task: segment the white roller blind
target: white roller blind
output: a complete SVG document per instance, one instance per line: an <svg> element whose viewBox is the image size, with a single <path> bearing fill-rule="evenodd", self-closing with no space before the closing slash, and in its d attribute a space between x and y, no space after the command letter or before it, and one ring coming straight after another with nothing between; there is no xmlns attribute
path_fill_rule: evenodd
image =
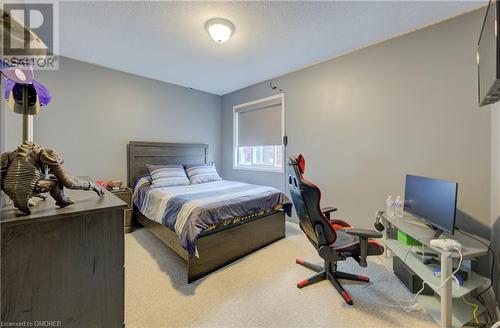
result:
<svg viewBox="0 0 500 328"><path fill-rule="evenodd" d="M281 102L278 103L275 101L258 105L260 106L245 107L238 110L238 147L258 146L277 145L282 145L282 109Z"/></svg>

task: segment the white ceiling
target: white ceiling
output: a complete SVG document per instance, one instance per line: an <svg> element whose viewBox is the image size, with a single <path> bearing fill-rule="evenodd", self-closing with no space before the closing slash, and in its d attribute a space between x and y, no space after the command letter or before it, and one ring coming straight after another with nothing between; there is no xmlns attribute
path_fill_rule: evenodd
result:
<svg viewBox="0 0 500 328"><path fill-rule="evenodd" d="M347 52L456 15L484 5L485 1L452 1L342 2L128 2L121 1L85 2L61 2L59 8L59 48L62 55L151 78L193 88L220 95L275 77ZM235 26L235 33L226 44L218 44L212 41L204 28L205 21L215 17L221 17L232 21Z"/></svg>

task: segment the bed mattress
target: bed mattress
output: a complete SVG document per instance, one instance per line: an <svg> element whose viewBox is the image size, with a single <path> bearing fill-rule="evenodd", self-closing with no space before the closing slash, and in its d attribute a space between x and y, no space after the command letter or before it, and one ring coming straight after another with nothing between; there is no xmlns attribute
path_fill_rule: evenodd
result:
<svg viewBox="0 0 500 328"><path fill-rule="evenodd" d="M238 182L223 180L185 186L154 188L149 184L144 184L136 186L133 197L134 205L149 219L157 222L176 232L182 246L191 255L196 255L195 240L202 232L237 222L281 208L290 214L292 205L286 196L276 188L249 184Z"/></svg>

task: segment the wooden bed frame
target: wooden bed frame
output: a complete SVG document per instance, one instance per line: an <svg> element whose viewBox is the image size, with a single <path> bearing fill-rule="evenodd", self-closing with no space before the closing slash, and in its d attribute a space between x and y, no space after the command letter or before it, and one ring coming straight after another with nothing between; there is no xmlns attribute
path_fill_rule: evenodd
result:
<svg viewBox="0 0 500 328"><path fill-rule="evenodd" d="M197 238L196 243L199 257L191 256L181 245L175 232L161 224L147 218L134 206L134 218L187 262L188 284L263 247L285 237L285 215L283 211L275 211L220 228L204 232ZM207 163L208 145L202 144L170 143L130 141L127 150L127 161L128 185L132 186L137 176L147 173L146 164L190 164Z"/></svg>

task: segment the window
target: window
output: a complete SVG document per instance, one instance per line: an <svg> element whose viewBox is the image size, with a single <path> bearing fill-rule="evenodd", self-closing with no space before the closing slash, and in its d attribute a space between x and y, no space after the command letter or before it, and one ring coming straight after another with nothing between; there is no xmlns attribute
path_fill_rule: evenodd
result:
<svg viewBox="0 0 500 328"><path fill-rule="evenodd" d="M284 132L284 114L283 101L284 96L281 94L239 105L233 107L233 133L234 157L233 168L238 169L243 169L265 171L283 172L283 147L282 143Z"/></svg>

